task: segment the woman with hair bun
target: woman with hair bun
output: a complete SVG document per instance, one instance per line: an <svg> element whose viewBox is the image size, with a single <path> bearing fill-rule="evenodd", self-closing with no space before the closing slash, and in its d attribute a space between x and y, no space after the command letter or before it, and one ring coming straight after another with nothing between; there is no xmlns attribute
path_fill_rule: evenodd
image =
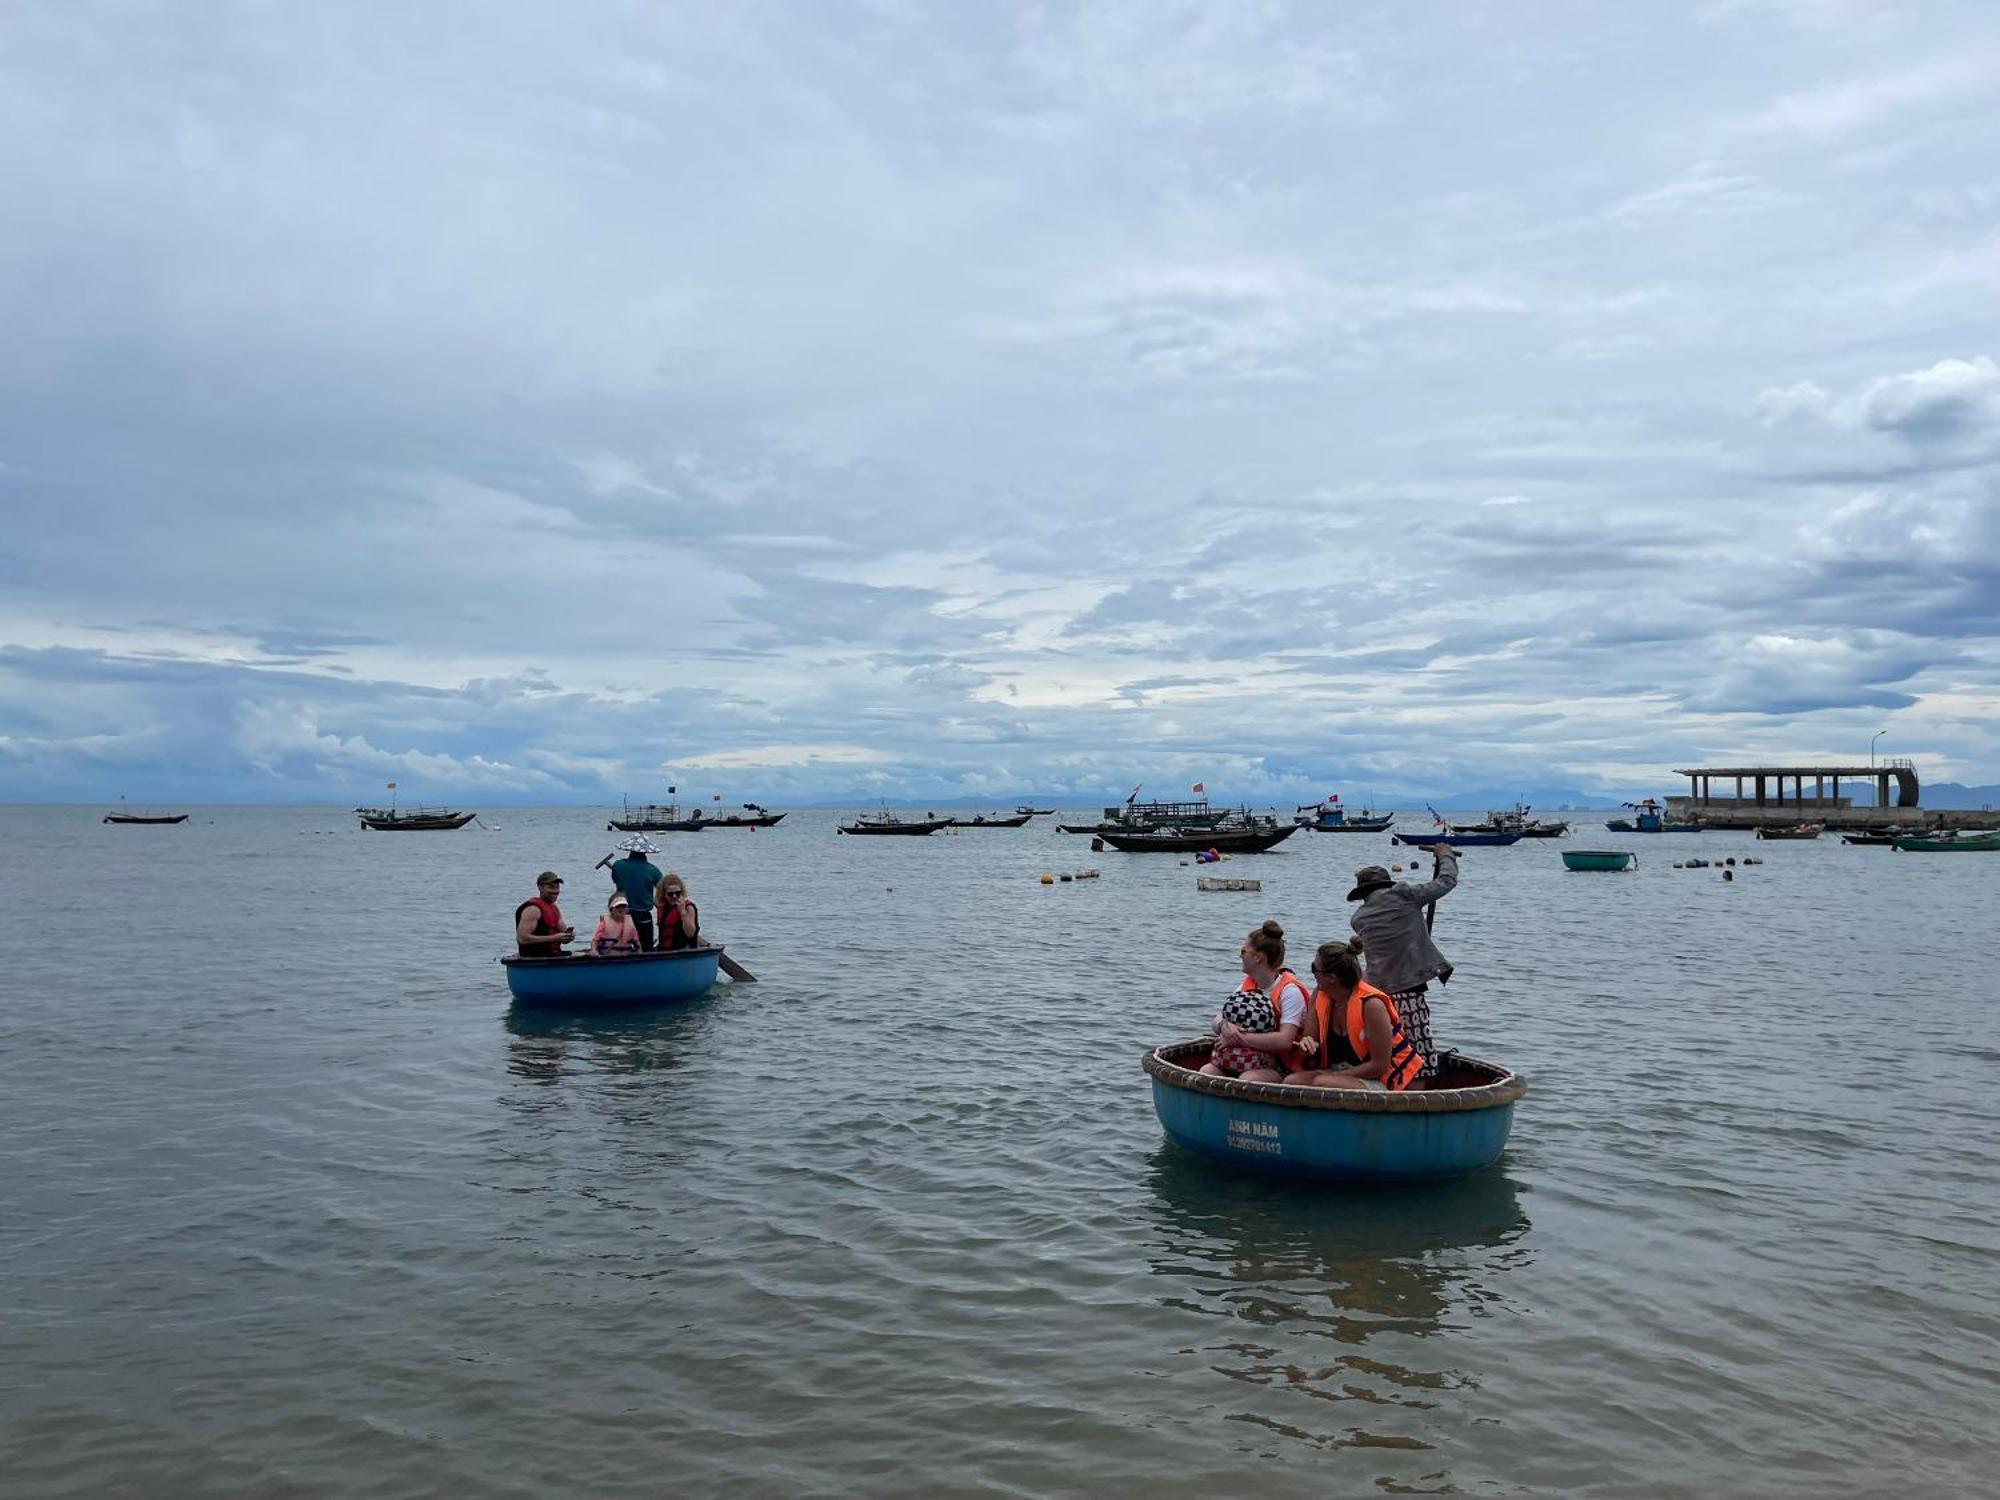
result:
<svg viewBox="0 0 2000 1500"><path fill-rule="evenodd" d="M1311 969L1317 982L1305 1025L1305 1034L1294 1056L1317 1060L1317 1069L1301 1065L1282 1080L1288 1084L1400 1092L1412 1086L1422 1074L1424 1058L1408 1038L1394 998L1362 979L1358 959L1361 942L1328 942L1317 950Z"/></svg>
<svg viewBox="0 0 2000 1500"><path fill-rule="evenodd" d="M1213 1021L1217 1040L1201 1072L1256 1082L1281 1082L1285 1075L1285 1061L1299 1041L1309 1002L1303 983L1285 966L1285 936L1281 924L1268 919L1248 934L1239 952L1244 980Z"/></svg>

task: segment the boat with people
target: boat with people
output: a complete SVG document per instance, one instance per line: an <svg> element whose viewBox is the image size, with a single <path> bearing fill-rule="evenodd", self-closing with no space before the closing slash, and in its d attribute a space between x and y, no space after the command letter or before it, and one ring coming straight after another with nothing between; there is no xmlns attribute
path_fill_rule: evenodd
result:
<svg viewBox="0 0 2000 1500"><path fill-rule="evenodd" d="M1655 799L1649 797L1638 803L1628 802L1622 805L1633 810L1636 817L1629 819L1616 819L1605 822L1607 830L1620 833L1694 833L1703 831L1705 824L1689 820L1670 820Z"/></svg>
<svg viewBox="0 0 2000 1500"><path fill-rule="evenodd" d="M1902 837L1895 840L1894 848L1901 852L1977 852L2000 851L2000 831L1982 830L1941 830L1934 833Z"/></svg>
<svg viewBox="0 0 2000 1500"><path fill-rule="evenodd" d="M854 823L838 825L839 834L883 836L926 836L953 825L953 818L937 818L933 816L918 820L901 819L885 808L878 813L861 815Z"/></svg>
<svg viewBox="0 0 2000 1500"><path fill-rule="evenodd" d="M596 956L567 954L551 957L509 956L501 959L510 993L518 1002L594 1006L658 1004L692 999L708 992L717 982L724 949L719 944L691 948Z"/></svg>
<svg viewBox="0 0 2000 1500"><path fill-rule="evenodd" d="M1766 840L1817 840L1826 825L1819 823L1798 823L1785 825L1758 825L1753 833L1756 838Z"/></svg>
<svg viewBox="0 0 2000 1500"><path fill-rule="evenodd" d="M393 806L389 809L375 808L356 808L356 813L365 828L377 831L445 831L463 827L477 816L476 812L462 812L454 810L420 807L404 810Z"/></svg>
<svg viewBox="0 0 2000 1500"><path fill-rule="evenodd" d="M1343 806L1335 793L1321 802L1296 806L1294 823L1316 832L1333 833L1365 833L1385 831L1394 823L1395 813L1380 814L1371 808L1356 813Z"/></svg>
<svg viewBox="0 0 2000 1500"><path fill-rule="evenodd" d="M102 824L129 826L169 826L184 823L190 815L186 813L162 814L132 813L125 797L121 796L119 811L104 814L101 819Z"/></svg>
<svg viewBox="0 0 2000 1500"><path fill-rule="evenodd" d="M948 820L950 826L957 828L1016 828L1024 826L1030 821L1031 814L1020 813L1010 817L1000 814L988 815L976 815L970 818L954 817Z"/></svg>
<svg viewBox="0 0 2000 1500"><path fill-rule="evenodd" d="M1266 852L1300 830L1297 825L1281 825L1272 820L1247 820L1235 826L1118 832L1104 832L1100 836L1106 845L1123 852L1209 853L1226 854Z"/></svg>
<svg viewBox="0 0 2000 1500"><path fill-rule="evenodd" d="M1628 851L1590 850L1563 850L1561 855L1565 868L1572 871L1591 871L1620 872L1636 867L1636 855Z"/></svg>
<svg viewBox="0 0 2000 1500"><path fill-rule="evenodd" d="M1213 1160L1253 1171L1335 1181L1437 1181L1477 1170L1498 1161L1506 1144L1516 1103L1527 1091L1523 1079L1499 1065L1451 1052L1440 1055L1438 1076L1416 1087L1396 1092L1256 1082L1199 1072L1213 1048L1213 1038L1155 1047L1143 1059L1159 1121L1174 1144Z"/></svg>

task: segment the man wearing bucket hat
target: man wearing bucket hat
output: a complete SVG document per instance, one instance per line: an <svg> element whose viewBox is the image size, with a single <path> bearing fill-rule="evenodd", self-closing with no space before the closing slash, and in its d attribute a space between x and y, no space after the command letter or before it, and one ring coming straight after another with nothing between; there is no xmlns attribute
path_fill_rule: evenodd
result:
<svg viewBox="0 0 2000 1500"><path fill-rule="evenodd" d="M1426 909L1455 888L1458 880L1458 857L1452 846L1440 844L1428 849L1436 860L1435 879L1425 883L1398 883L1382 865L1358 868L1348 901L1358 903L1349 925L1362 940L1369 982L1390 995L1410 1043L1424 1057L1424 1078L1436 1072L1436 1048L1432 1039L1426 987L1432 978L1447 982L1453 967L1435 946L1425 917Z"/></svg>

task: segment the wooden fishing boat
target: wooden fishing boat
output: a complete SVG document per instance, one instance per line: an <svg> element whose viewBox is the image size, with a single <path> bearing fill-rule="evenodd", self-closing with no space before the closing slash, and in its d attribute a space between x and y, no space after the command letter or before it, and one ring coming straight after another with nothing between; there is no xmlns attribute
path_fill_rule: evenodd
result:
<svg viewBox="0 0 2000 1500"><path fill-rule="evenodd" d="M169 814L136 814L131 812L126 798L121 795L119 811L103 815L101 822L108 825L158 826L175 825L185 822L190 814L185 813Z"/></svg>
<svg viewBox="0 0 2000 1500"><path fill-rule="evenodd" d="M1397 833L1392 836L1395 842L1409 846L1426 847L1442 844L1457 847L1506 847L1518 842L1522 835L1518 833L1495 833L1463 834L1430 832L1432 833Z"/></svg>
<svg viewBox="0 0 2000 1500"><path fill-rule="evenodd" d="M1472 834L1513 832L1530 839L1551 839L1566 836L1570 825L1567 821L1548 822L1530 817L1531 809L1527 804L1518 804L1511 810L1490 812L1484 822L1462 825L1449 823L1450 832Z"/></svg>
<svg viewBox="0 0 2000 1500"><path fill-rule="evenodd" d="M1610 820L1605 825L1608 831L1623 833L1693 833L1703 831L1705 825L1694 821L1670 821L1654 799L1646 798L1642 802L1623 804L1635 811L1635 818Z"/></svg>
<svg viewBox="0 0 2000 1500"><path fill-rule="evenodd" d="M2000 850L2000 832L1985 831L1963 832L1946 831L1934 834L1901 837L1895 841L1894 848L1902 852L1979 852Z"/></svg>
<svg viewBox="0 0 2000 1500"><path fill-rule="evenodd" d="M992 816L976 815L970 818L953 818L948 820L950 826L958 828L1018 828L1027 824L1033 814L1020 814L1010 817L996 814Z"/></svg>
<svg viewBox="0 0 2000 1500"><path fill-rule="evenodd" d="M1298 831L1297 825L1273 825L1235 828L1167 829L1144 832L1104 832L1101 836L1108 846L1124 852L1196 853L1210 851L1233 854L1268 851Z"/></svg>
<svg viewBox="0 0 2000 1500"><path fill-rule="evenodd" d="M1171 829L1194 829L1219 825L1232 816L1232 809L1215 807L1204 797L1197 800L1137 802L1137 788L1124 804L1104 808L1102 820L1089 824L1058 824L1060 832L1086 834L1138 833Z"/></svg>
<svg viewBox="0 0 2000 1500"><path fill-rule="evenodd" d="M1755 837L1767 840L1813 840L1818 838L1823 830L1824 824L1803 823L1790 825L1758 825L1755 830Z"/></svg>
<svg viewBox="0 0 2000 1500"><path fill-rule="evenodd" d="M700 826L705 827L736 828L744 827L761 828L774 826L785 817L785 813L772 813L758 804L744 803L745 813L729 813L701 819Z"/></svg>
<svg viewBox="0 0 2000 1500"><path fill-rule="evenodd" d="M838 826L838 833L854 835L925 836L952 825L952 818L927 818L923 820L903 820L888 811L873 815L864 815L851 824Z"/></svg>
<svg viewBox="0 0 2000 1500"><path fill-rule="evenodd" d="M1051 808L1037 808L1027 805L1020 805L1015 808L1016 813L1030 817L1044 815L1052 815L1055 810Z"/></svg>
<svg viewBox="0 0 2000 1500"><path fill-rule="evenodd" d="M1561 855L1566 868L1573 871L1623 871L1636 865L1636 855L1628 851L1584 850L1564 850Z"/></svg>
<svg viewBox="0 0 2000 1500"><path fill-rule="evenodd" d="M1872 832L1841 834L1843 844L1859 846L1893 847L1900 838L1918 836L1914 834L1886 830Z"/></svg>
<svg viewBox="0 0 2000 1500"><path fill-rule="evenodd" d="M1510 1131L1515 1103L1527 1092L1525 1082L1502 1066L1448 1052L1440 1060L1440 1075L1425 1086L1398 1093L1256 1083L1199 1073L1213 1042L1210 1038L1154 1048L1143 1057L1160 1121L1174 1143L1211 1159L1255 1171L1333 1180L1427 1181L1452 1177L1490 1165L1500 1157Z"/></svg>
<svg viewBox="0 0 2000 1500"><path fill-rule="evenodd" d="M607 831L635 832L698 831L712 822L698 809L686 814L677 803L648 804L634 810L628 802L623 802L621 815L607 822Z"/></svg>
<svg viewBox="0 0 2000 1500"><path fill-rule="evenodd" d="M462 812L421 808L400 810L393 808L359 808L355 810L364 827L377 831L445 831L463 827L478 815L474 812Z"/></svg>
<svg viewBox="0 0 2000 1500"><path fill-rule="evenodd" d="M697 998L715 985L723 952L721 945L678 950L604 956L569 955L545 958L507 957L501 960L511 995L522 1003L600 1006L656 1004Z"/></svg>
<svg viewBox="0 0 2000 1500"><path fill-rule="evenodd" d="M1394 823L1394 814L1380 814L1369 808L1357 813L1349 811L1333 797L1323 802L1297 806L1294 822L1315 832L1334 833L1368 833L1385 831Z"/></svg>

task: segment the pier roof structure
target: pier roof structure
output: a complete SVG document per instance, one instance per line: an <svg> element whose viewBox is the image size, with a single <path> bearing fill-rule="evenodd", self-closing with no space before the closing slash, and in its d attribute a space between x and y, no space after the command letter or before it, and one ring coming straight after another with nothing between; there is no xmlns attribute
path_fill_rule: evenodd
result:
<svg viewBox="0 0 2000 1500"><path fill-rule="evenodd" d="M1838 802L1840 781L1875 781L1878 785L1877 806L1889 806L1889 782L1893 777L1898 785L1895 806L1913 808L1920 805L1920 783L1913 763L1905 757L1854 766L1832 765L1719 767L1676 769L1674 774L1690 777L1692 797L1698 802L1710 802L1713 779L1735 779L1735 800L1744 800L1745 782L1753 784L1756 803L1805 802L1804 781L1812 778L1816 784L1815 801L1825 800L1830 782L1834 801ZM1789 778L1795 786L1794 794L1787 798L1784 784ZM1767 788L1775 783L1775 796L1767 796Z"/></svg>

